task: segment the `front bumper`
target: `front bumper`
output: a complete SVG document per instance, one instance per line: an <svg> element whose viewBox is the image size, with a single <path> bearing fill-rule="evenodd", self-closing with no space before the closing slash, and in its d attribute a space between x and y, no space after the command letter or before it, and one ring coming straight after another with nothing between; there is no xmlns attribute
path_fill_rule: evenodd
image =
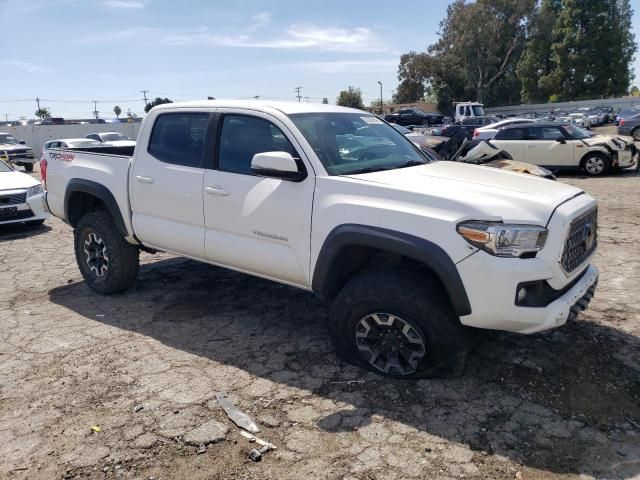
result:
<svg viewBox="0 0 640 480"><path fill-rule="evenodd" d="M500 330L528 334L539 332L563 325L572 316L572 308L587 296L590 291L593 296L599 273L597 268L591 265L581 271L579 280L567 291L545 307L528 307L516 305L515 301L518 284L551 278L553 274L547 263L540 259L496 259L483 252L477 252L461 262L457 266L465 287L471 306L472 314L460 317L461 322L466 325L478 328Z"/></svg>
<svg viewBox="0 0 640 480"><path fill-rule="evenodd" d="M4 225L29 221L45 220L49 215L45 210L43 204L43 198L44 194L39 194L27 198L25 203L14 205L7 207L0 207L0 210L8 209L12 208L12 215L0 214L0 225ZM15 212L13 211L13 207L15 207Z"/></svg>

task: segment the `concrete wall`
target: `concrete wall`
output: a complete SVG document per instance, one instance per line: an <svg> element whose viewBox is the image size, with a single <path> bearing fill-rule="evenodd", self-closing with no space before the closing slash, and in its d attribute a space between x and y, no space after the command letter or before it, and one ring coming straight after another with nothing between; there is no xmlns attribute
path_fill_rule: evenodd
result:
<svg viewBox="0 0 640 480"><path fill-rule="evenodd" d="M556 109L571 111L584 107L590 107L603 105L612 107L616 109L626 109L640 105L640 97L621 97L623 98L586 100L580 101L537 104L520 105L501 107L495 107L485 108L486 113L519 113L535 111L549 111Z"/></svg>
<svg viewBox="0 0 640 480"><path fill-rule="evenodd" d="M43 144L49 140L69 138L82 138L91 133L108 132L119 132L132 139L136 139L142 123L137 123L101 124L77 125L33 125L10 127L0 127L0 132L10 133L19 140L24 140L28 146L32 147L38 158Z"/></svg>

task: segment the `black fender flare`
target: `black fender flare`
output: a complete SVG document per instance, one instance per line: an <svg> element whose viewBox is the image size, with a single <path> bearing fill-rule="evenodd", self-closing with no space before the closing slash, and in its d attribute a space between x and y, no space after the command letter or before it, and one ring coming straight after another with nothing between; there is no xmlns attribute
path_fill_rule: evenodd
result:
<svg viewBox="0 0 640 480"><path fill-rule="evenodd" d="M103 185L96 182L84 179L74 178L69 181L66 189L64 203L65 219L71 226L76 227L70 220L70 200L73 194L80 192L91 195L103 202L112 218L117 228L125 237L130 236L128 232L119 207L111 191Z"/></svg>
<svg viewBox="0 0 640 480"><path fill-rule="evenodd" d="M339 285L340 277L339 265L341 252L347 247L356 246L366 247L401 255L424 265L438 276L448 295L452 305L459 316L471 314L471 306L463 283L455 264L446 252L439 246L425 239L404 233L377 227L354 224L343 224L333 229L327 237L320 251L313 274L312 291L322 298L330 298L336 294L341 285Z"/></svg>

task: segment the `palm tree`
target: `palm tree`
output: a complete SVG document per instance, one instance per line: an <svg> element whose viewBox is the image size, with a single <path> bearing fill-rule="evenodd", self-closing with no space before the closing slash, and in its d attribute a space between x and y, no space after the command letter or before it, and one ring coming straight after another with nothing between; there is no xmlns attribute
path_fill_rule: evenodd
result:
<svg viewBox="0 0 640 480"><path fill-rule="evenodd" d="M121 113L121 109L120 107L116 105L113 109L113 111L115 114L118 119Z"/></svg>
<svg viewBox="0 0 640 480"><path fill-rule="evenodd" d="M35 117L36 116L42 120L46 119L51 117L51 114L49 108L45 107L41 107L43 108L39 108L35 113Z"/></svg>

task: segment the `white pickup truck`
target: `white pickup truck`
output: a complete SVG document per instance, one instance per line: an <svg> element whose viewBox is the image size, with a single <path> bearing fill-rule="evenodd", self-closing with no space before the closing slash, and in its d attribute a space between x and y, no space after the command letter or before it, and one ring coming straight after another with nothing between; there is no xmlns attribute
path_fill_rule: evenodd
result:
<svg viewBox="0 0 640 480"><path fill-rule="evenodd" d="M597 206L595 200L578 188L531 176L452 162L430 162L416 146L385 122L366 112L334 106L303 103L247 101L205 101L162 105L151 110L143 123L133 157L54 149L46 151L46 208L73 227L77 262L87 285L103 294L124 291L135 284L139 266L139 251L165 251L306 289L332 302L328 327L338 351L351 362L384 375L402 378L436 376L459 364L468 345L468 326L532 334L561 325L587 306L594 293L599 271L590 263L597 246Z"/></svg>

